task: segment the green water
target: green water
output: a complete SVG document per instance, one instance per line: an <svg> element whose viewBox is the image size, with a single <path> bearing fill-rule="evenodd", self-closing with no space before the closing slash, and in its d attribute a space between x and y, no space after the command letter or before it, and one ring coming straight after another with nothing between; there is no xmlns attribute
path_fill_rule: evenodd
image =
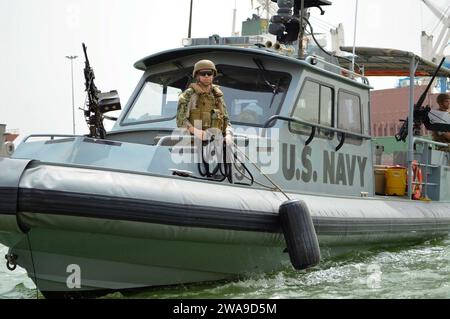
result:
<svg viewBox="0 0 450 319"><path fill-rule="evenodd" d="M104 298L241 298L269 298L278 299L301 298L450 298L450 237L448 239L430 242L417 246L350 254L339 258L324 261L320 266L308 271L299 272L289 269L279 272L262 276L243 278L234 281L153 289L144 292L124 295L120 293L110 294ZM6 268L5 263L0 263L0 298L37 298L36 290L34 285L23 270L17 270L10 273ZM5 247L0 246L0 256L4 256L7 251Z"/></svg>

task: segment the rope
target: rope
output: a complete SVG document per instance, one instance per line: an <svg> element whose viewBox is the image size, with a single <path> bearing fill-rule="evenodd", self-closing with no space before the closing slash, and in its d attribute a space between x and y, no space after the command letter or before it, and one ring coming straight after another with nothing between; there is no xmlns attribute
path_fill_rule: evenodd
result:
<svg viewBox="0 0 450 319"><path fill-rule="evenodd" d="M321 51L330 56L330 57L342 59L348 61L349 63L353 63L353 61L352 60L345 57L338 57L331 53L321 46L314 34L314 31L312 26L310 22L307 18L303 18L310 29L310 33L314 41ZM359 64L355 63L355 67L356 65L358 69L361 73L361 66L360 68Z"/></svg>
<svg viewBox="0 0 450 319"><path fill-rule="evenodd" d="M237 169L236 165L233 166L247 179L250 180L252 184L255 183L261 186L272 190L276 190L280 192L289 200L291 200L290 198L269 176L262 172L261 168L250 160L248 156L238 148L233 140L231 147L236 150L242 155L256 168L258 172L268 180L274 187L274 189L263 184L256 182L253 177L251 173L244 164L238 159L237 154L233 152L234 158L240 162L244 169L252 178L248 178L241 170ZM198 165L200 175L203 177L209 177L207 178L200 178L191 176L191 178L203 180L212 180L210 177L214 176L220 169L220 173L224 177L220 180L215 181L223 182L227 177L231 184L233 183L231 174L232 172L231 168L228 163L224 163L224 170L222 170L222 164L218 163L214 174L210 175L209 172L209 164L205 162L203 149L205 144L202 144L202 161L205 168L205 172L201 172L201 164ZM226 148L224 145L224 160L226 157ZM214 150L218 155L216 146L214 146Z"/></svg>
<svg viewBox="0 0 450 319"><path fill-rule="evenodd" d="M26 234L28 246L30 253L32 263L33 271L36 287L36 299L39 299L38 286L37 282L38 280L37 278L35 265L34 260L33 253L31 245L31 242L29 236L29 232L27 232L27 236Z"/></svg>
<svg viewBox="0 0 450 319"><path fill-rule="evenodd" d="M263 176L280 192L289 200L291 200L287 194L268 176L264 173L263 173L261 169L247 157L248 156L236 147L237 151L241 153L258 171L258 172ZM234 146L236 146L236 145L233 141Z"/></svg>

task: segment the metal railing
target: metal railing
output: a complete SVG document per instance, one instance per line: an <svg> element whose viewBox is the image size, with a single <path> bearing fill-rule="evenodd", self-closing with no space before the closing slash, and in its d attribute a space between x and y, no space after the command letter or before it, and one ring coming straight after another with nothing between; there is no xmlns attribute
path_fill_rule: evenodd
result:
<svg viewBox="0 0 450 319"><path fill-rule="evenodd" d="M50 140L55 140L55 138L71 138L84 137L86 136L75 135L71 135L53 134L37 134L33 135L30 135L23 139L22 143L26 143L29 139L38 138L47 138Z"/></svg>
<svg viewBox="0 0 450 319"><path fill-rule="evenodd" d="M172 145L175 141L177 143L182 141L187 142L194 142L195 140L193 135L189 135L185 134L187 135L172 135L158 136L158 141L156 145L157 147L164 146L174 146ZM248 145L249 141L249 137L245 135L238 134L234 134L233 136L236 144L240 141L244 141L246 148ZM173 142L168 144L167 143L167 142Z"/></svg>
<svg viewBox="0 0 450 319"><path fill-rule="evenodd" d="M424 180L421 182L415 182L413 174L408 177L408 183L409 197L411 198L412 193L413 185L423 185L423 197L428 199L428 187L437 187L440 185L439 181L436 183L432 183L428 182L428 178L430 171L430 169L438 167L437 165L431 165L431 159L432 147L430 146L449 147L450 145L448 144L434 141L416 137L413 137L413 145L422 144L424 147L421 158L421 161L418 161L418 166L425 169L424 176ZM413 162L408 162L408 171L412 172Z"/></svg>
<svg viewBox="0 0 450 319"><path fill-rule="evenodd" d="M368 78L363 75L365 74L361 74L350 70L325 60L321 57L313 55L311 56L306 57L305 61L310 64L312 65L316 65L319 63L329 66L336 69L339 73L341 75L347 78L354 80L358 78L361 79L362 83L368 85L370 85Z"/></svg>
<svg viewBox="0 0 450 319"><path fill-rule="evenodd" d="M341 138L339 144L335 150L339 151L343 146L347 137L363 139L367 140L371 140L372 138L371 136L357 133L344 130L315 123L310 123L294 117L288 117L276 115L269 118L264 124L264 128L262 132L262 136L265 136L266 130L269 127L275 122L279 120L285 121L291 123L293 122L299 124L311 127L312 128L311 133L305 144L307 146L312 142L315 137L317 129L323 130L329 132L340 134Z"/></svg>

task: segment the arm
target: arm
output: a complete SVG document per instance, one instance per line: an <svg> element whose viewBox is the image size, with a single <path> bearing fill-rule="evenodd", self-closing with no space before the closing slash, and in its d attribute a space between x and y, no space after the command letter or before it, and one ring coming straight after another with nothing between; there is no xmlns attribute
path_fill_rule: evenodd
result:
<svg viewBox="0 0 450 319"><path fill-rule="evenodd" d="M225 133L227 134L231 134L232 136L233 132L232 127L230 122L229 115L228 113L226 104L224 99L222 97L223 113L224 119Z"/></svg>
<svg viewBox="0 0 450 319"><path fill-rule="evenodd" d="M446 143L450 143L450 132L444 132L443 131L442 136L446 141Z"/></svg>
<svg viewBox="0 0 450 319"><path fill-rule="evenodd" d="M444 143L450 143L450 132L442 132L434 131L432 134L432 139L437 142Z"/></svg>
<svg viewBox="0 0 450 319"><path fill-rule="evenodd" d="M188 106L190 98L190 95L188 91L186 91L181 94L179 98L177 112L176 119L177 127L180 128L186 128L187 130L189 123L190 125L188 118Z"/></svg>
<svg viewBox="0 0 450 319"><path fill-rule="evenodd" d="M225 140L227 145L231 145L233 142L233 130L230 122L229 115L228 113L226 104L224 99L222 97L223 113L224 118L225 136Z"/></svg>

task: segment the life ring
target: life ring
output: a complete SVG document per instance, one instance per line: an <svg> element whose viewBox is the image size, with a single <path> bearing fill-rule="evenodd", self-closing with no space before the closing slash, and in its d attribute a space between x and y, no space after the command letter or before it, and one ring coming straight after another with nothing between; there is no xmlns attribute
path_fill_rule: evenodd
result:
<svg viewBox="0 0 450 319"><path fill-rule="evenodd" d="M412 199L415 200L420 200L422 196L423 177L421 168L417 160L412 161L413 178L412 189L413 189L412 194Z"/></svg>

